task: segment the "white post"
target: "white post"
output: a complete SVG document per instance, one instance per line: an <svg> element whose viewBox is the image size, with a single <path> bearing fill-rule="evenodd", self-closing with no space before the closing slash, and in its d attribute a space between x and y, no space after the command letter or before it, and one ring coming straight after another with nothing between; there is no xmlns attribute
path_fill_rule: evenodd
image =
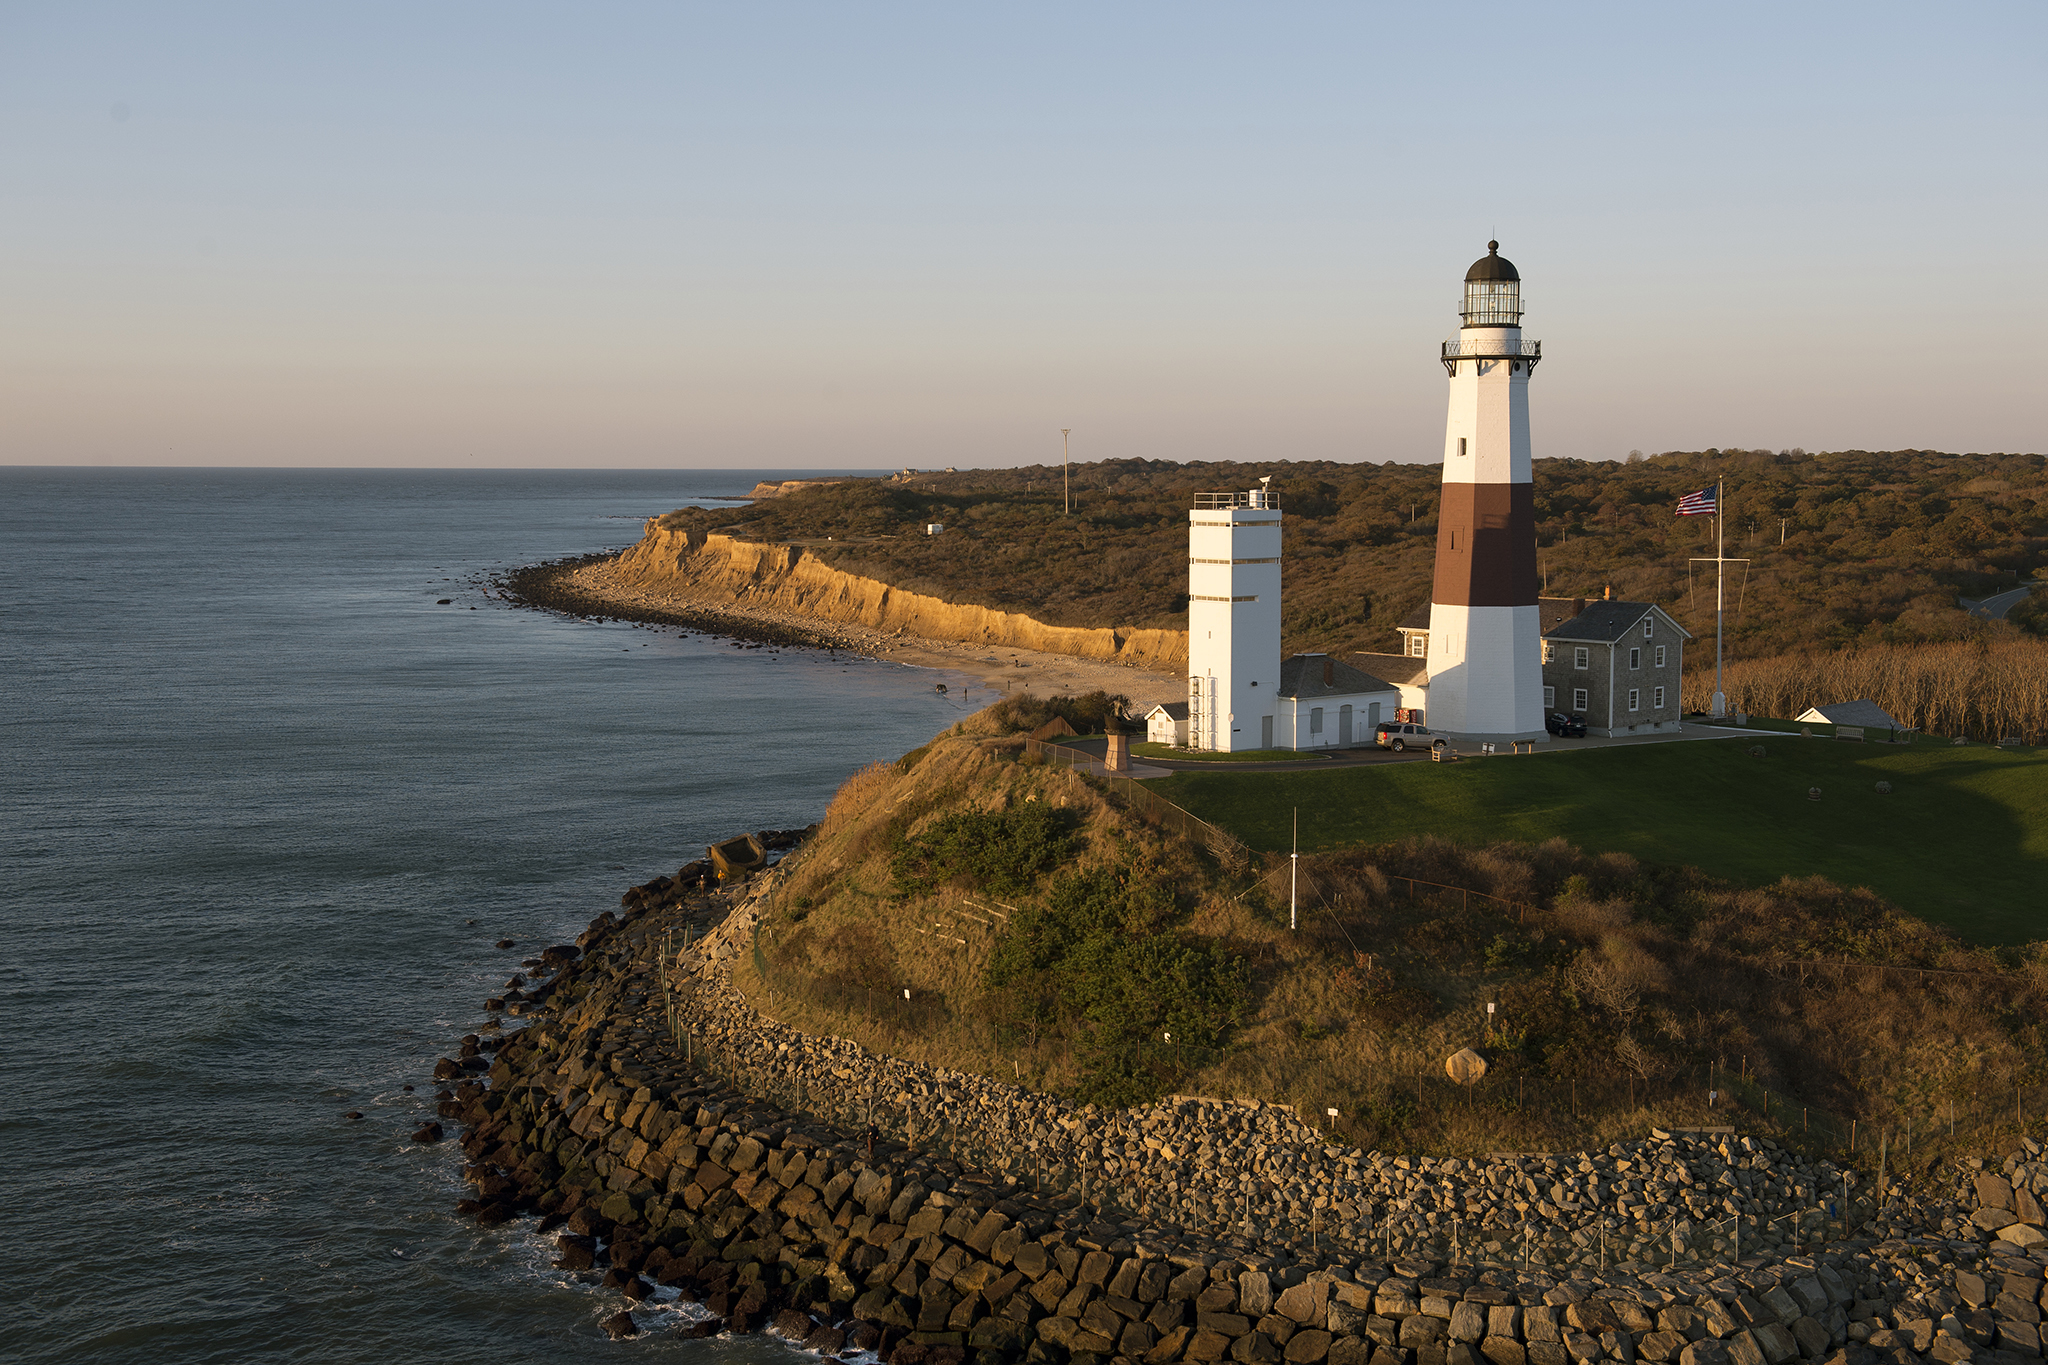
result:
<svg viewBox="0 0 2048 1365"><path fill-rule="evenodd" d="M1063 494L1064 504L1063 515L1070 515L1071 509L1070 484L1068 470L1068 436L1071 429L1062 428L1063 444Z"/></svg>
<svg viewBox="0 0 2048 1365"><path fill-rule="evenodd" d="M1294 809L1293 826L1293 850L1290 856L1290 931L1298 929L1297 906L1298 859L1298 806Z"/></svg>

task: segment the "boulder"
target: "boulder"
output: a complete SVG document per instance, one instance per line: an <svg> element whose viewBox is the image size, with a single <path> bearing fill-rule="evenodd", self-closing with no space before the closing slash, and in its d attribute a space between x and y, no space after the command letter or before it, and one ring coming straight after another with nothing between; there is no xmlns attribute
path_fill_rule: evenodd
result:
<svg viewBox="0 0 2048 1365"><path fill-rule="evenodd" d="M630 1312L622 1310L605 1320L603 1324L604 1329L612 1340L620 1340L636 1336L639 1329Z"/></svg>
<svg viewBox="0 0 2048 1365"><path fill-rule="evenodd" d="M1289 1338L1283 1352L1285 1360L1291 1365L1316 1365L1327 1357L1333 1339L1327 1331L1311 1328L1295 1331Z"/></svg>

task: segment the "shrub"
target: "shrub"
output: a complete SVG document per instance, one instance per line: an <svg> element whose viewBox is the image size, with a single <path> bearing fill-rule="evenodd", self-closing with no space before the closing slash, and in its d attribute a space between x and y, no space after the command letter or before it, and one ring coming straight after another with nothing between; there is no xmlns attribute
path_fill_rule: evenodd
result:
<svg viewBox="0 0 2048 1365"><path fill-rule="evenodd" d="M1090 1102L1130 1104L1157 1096L1163 1079L1146 1061L1145 1046L1157 1035L1170 1031L1178 1043L1201 1048L1218 1046L1239 1023L1249 981L1242 962L1212 941L1184 941L1171 927L1178 917L1171 892L1156 880L1121 869L1099 868L1068 873L1055 880L1042 907L1027 907L998 942L987 969L987 984L1031 1005L1034 1016L1064 1023L1079 1034L1076 1056L1085 1073L1076 1094Z"/></svg>
<svg viewBox="0 0 2048 1365"><path fill-rule="evenodd" d="M1039 877L1069 855L1072 843L1065 817L1041 803L1028 803L1002 811L952 811L936 819L917 835L900 840L892 856L892 870L899 895L921 894L957 878L992 894L1020 895L1029 890Z"/></svg>
<svg viewBox="0 0 2048 1365"><path fill-rule="evenodd" d="M1080 735L1101 732L1111 715L1123 715L1131 707L1128 696L1098 690L1080 696L1044 698L1027 692L1008 697L989 709L988 716L999 734L1029 733L1057 718L1064 718Z"/></svg>

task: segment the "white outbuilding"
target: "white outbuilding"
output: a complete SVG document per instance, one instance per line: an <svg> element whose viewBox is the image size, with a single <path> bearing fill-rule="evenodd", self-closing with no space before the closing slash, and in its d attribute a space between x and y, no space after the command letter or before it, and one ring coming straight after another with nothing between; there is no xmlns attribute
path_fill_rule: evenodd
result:
<svg viewBox="0 0 2048 1365"><path fill-rule="evenodd" d="M1187 742L1189 707L1185 701L1156 704L1145 716L1148 742L1184 748Z"/></svg>
<svg viewBox="0 0 2048 1365"><path fill-rule="evenodd" d="M1341 748L1372 742L1375 727L1384 720L1392 721L1402 698L1398 687L1325 654L1297 654L1281 662L1278 695L1277 747L1294 749Z"/></svg>

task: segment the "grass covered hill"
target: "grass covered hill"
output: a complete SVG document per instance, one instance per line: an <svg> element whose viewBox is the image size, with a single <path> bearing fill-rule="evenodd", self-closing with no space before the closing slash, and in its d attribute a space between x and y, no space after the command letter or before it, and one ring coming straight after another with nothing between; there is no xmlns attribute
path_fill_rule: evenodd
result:
<svg viewBox="0 0 2048 1365"><path fill-rule="evenodd" d="M1789 872L1871 889L1889 902L1980 944L2013 944L2048 936L2048 754L1926 742L1900 748L1760 732L1752 737L1480 758L1449 765L1420 763L1293 772L1181 773L1147 787L1264 850L1286 850L1297 808L1303 849L1331 850L1414 837L1540 841L1556 836L1590 851L1619 853L1658 864L1689 865L1738 884L1769 885Z"/></svg>
<svg viewBox="0 0 2048 1365"><path fill-rule="evenodd" d="M838 567L952 601L1025 612L1056 626L1184 627L1186 510L1195 491L1243 489L1270 473L1288 516L1284 648L1336 652L1394 647L1393 626L1427 599L1433 569L1440 465L1287 462L1183 464L1130 459L1073 466L1076 514L1063 516L1059 467L964 471L832 484L739 508L677 510L662 519L668 527L718 530L756 539L800 542ZM1708 519L1673 516L1679 495L1725 478L1730 497L1729 552L1754 559L1730 625L1733 657L1963 638L2007 629L1969 619L1953 600L2008 588L2048 566L2048 462L2038 455L1705 450L1610 462L1549 458L1535 462L1539 555L1550 595L1598 595L1610 585L1617 595L1664 604L1697 634L1712 633L1712 580L1688 580L1688 557L1710 552ZM949 528L938 538L922 534L932 520Z"/></svg>
<svg viewBox="0 0 2048 1365"><path fill-rule="evenodd" d="M1118 1104L1170 1093L1264 1099L1341 1112L1347 1141L1394 1150L1563 1150L1669 1124L1727 1120L1702 1104L1710 1075L1769 1109L1742 1122L1797 1133L1796 1110L1891 1121L1958 1100L1967 1133L1976 1098L2009 1117L2015 1082L2033 1081L2047 1055L2048 957L2041 946L1989 952L1816 876L1745 889L1692 869L1506 837L1467 849L1421 836L1309 859L1299 883L1300 928L1290 929L1287 860L1268 855L1233 864L1137 819L1094 779L1029 760L1002 715L985 711L894 764L878 764L851 779L781 879L733 980L764 1012L801 1028L939 1065ZM1492 1068L1476 1093L1443 1080L1444 1057L1470 1045ZM1409 895L1402 875L1479 892ZM1851 966L1809 971L1797 963L1820 958Z"/></svg>

